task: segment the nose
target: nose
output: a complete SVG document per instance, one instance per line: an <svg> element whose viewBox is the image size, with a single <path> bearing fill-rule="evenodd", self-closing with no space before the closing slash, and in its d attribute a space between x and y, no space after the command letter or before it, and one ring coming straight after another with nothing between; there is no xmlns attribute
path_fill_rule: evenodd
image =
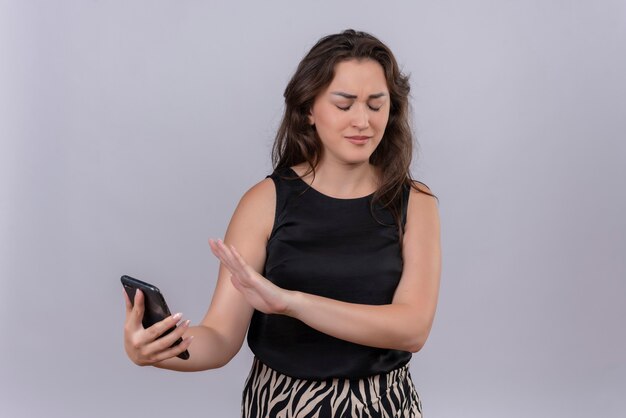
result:
<svg viewBox="0 0 626 418"><path fill-rule="evenodd" d="M369 125L369 116L366 104L360 104L357 106L353 106L354 112L352 122L353 127L357 128L360 130L368 129Z"/></svg>

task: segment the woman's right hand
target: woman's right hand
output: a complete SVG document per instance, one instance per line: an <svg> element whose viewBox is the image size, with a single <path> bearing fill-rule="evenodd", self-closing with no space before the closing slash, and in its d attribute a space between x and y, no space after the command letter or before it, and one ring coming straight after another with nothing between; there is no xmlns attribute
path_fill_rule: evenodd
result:
<svg viewBox="0 0 626 418"><path fill-rule="evenodd" d="M193 336L183 339L183 342L173 347L174 342L183 336L189 325L189 320L185 321L169 334L161 337L164 332L175 326L182 318L181 314L172 315L146 329L142 324L144 312L144 294L137 288L134 300L134 306L125 290L124 294L126 305L126 316L124 328L124 342L127 355L135 364L142 366L153 365L167 359L175 357L187 349L191 343Z"/></svg>

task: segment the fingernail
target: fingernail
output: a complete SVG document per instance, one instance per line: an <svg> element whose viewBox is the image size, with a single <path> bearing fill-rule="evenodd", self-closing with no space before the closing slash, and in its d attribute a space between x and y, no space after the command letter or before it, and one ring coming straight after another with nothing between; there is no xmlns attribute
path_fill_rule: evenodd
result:
<svg viewBox="0 0 626 418"><path fill-rule="evenodd" d="M190 323L190 320L186 320L183 324L183 327L188 327Z"/></svg>
<svg viewBox="0 0 626 418"><path fill-rule="evenodd" d="M175 319L177 321L182 318L182 313L175 313L177 314L173 315L173 319Z"/></svg>

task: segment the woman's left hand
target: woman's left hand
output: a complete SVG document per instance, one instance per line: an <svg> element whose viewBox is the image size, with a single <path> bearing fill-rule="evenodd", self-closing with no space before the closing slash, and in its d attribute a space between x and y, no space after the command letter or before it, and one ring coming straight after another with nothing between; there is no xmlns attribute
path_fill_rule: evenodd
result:
<svg viewBox="0 0 626 418"><path fill-rule="evenodd" d="M215 241L211 239L209 244L213 253L229 271L231 274L231 282L238 291L241 292L251 306L257 310L267 314L285 314L288 308L288 300L290 292L275 285L252 268L241 256L233 246L228 246L220 240Z"/></svg>

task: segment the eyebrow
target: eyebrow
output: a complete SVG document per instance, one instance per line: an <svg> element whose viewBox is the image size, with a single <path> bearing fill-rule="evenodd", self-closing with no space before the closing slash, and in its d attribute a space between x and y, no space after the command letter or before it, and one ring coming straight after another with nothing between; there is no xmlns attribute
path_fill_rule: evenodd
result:
<svg viewBox="0 0 626 418"><path fill-rule="evenodd" d="M350 94L343 92L338 91L336 92L331 92L332 95L336 95L349 99L355 99L358 97L355 95ZM375 99L380 98L386 96L386 93L380 92L381 93L372 94L368 96L368 99Z"/></svg>

